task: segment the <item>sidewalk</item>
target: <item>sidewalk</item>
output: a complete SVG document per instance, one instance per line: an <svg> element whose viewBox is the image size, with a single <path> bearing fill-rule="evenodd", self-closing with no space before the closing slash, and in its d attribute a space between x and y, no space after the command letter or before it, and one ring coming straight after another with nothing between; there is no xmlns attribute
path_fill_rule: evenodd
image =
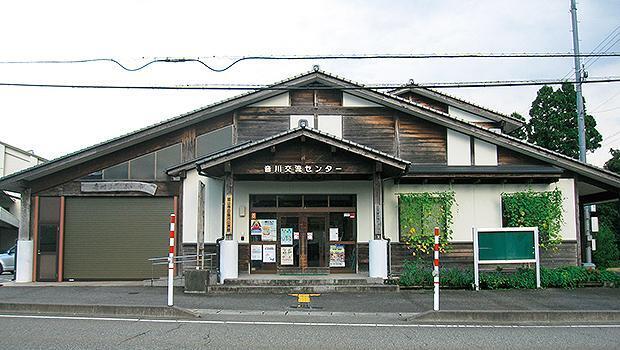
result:
<svg viewBox="0 0 620 350"><path fill-rule="evenodd" d="M441 290L441 309L445 311L454 311L479 310L484 311L525 310L600 311L620 310L620 288L580 288L576 289L512 290L481 291ZM166 305L166 288L136 285L110 286L99 282L97 286L39 286L35 287L13 286L0 286L0 303L37 304L144 306L160 307ZM405 290L398 293L369 294L337 293L326 293L313 299L313 305L325 312L368 313L419 313L432 310L433 294L431 290ZM295 299L285 294L232 294L198 295L184 294L181 288L175 288L175 306L188 309L211 310L266 311L286 311L296 303Z"/></svg>

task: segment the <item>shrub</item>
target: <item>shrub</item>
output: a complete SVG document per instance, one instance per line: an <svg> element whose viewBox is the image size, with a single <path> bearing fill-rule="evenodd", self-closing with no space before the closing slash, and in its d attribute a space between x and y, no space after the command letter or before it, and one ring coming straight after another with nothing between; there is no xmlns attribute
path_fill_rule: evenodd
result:
<svg viewBox="0 0 620 350"><path fill-rule="evenodd" d="M427 286L432 285L433 278L432 275L432 269L429 268L430 264L423 264L419 261L406 261L403 266L403 269L399 280L399 284L403 286Z"/></svg>
<svg viewBox="0 0 620 350"><path fill-rule="evenodd" d="M578 266L566 266L552 269L541 267L541 288L575 288L586 283L610 283L620 287L620 275L604 269L589 270ZM523 289L536 287L536 279L535 270L531 268L520 268L513 272L493 271L480 271L480 288L485 289ZM432 266L429 261L418 260L414 261L406 261L398 283L403 286L429 287L433 285ZM474 285L474 275L472 269L445 268L440 270L441 286L446 287L468 289Z"/></svg>
<svg viewBox="0 0 620 350"><path fill-rule="evenodd" d="M440 275L441 285L456 288L472 288L474 281L474 274L472 269L466 269L464 270L456 268L452 268L448 269L440 269Z"/></svg>
<svg viewBox="0 0 620 350"><path fill-rule="evenodd" d="M597 235L597 249L593 253L594 262L598 266L606 268L607 267L613 266L614 262L618 260L620 256L620 252L615 239L615 234L610 226L606 223L601 223L600 230Z"/></svg>

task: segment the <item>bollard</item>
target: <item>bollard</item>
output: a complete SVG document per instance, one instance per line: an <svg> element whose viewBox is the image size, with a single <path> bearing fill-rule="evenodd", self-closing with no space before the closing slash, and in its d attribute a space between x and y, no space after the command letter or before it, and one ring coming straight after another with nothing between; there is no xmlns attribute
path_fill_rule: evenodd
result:
<svg viewBox="0 0 620 350"><path fill-rule="evenodd" d="M175 218L176 220L175 214L170 214L170 223L169 244L168 267L168 303L167 301L168 306L173 306L173 289L174 267L174 257L175 235Z"/></svg>
<svg viewBox="0 0 620 350"><path fill-rule="evenodd" d="M434 311L439 311L439 288L440 284L439 279L439 228L435 226L434 233L434 268L433 272L434 286L434 308L433 306Z"/></svg>

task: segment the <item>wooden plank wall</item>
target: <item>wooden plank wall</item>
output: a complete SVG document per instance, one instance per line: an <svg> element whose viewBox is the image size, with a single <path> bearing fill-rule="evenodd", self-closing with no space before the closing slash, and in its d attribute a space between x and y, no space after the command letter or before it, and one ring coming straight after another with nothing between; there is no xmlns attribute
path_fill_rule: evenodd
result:
<svg viewBox="0 0 620 350"><path fill-rule="evenodd" d="M516 152L505 148L500 146L497 147L498 157L498 164L501 165L545 165L547 164L541 161Z"/></svg>
<svg viewBox="0 0 620 350"><path fill-rule="evenodd" d="M401 115L399 118L399 133L400 145L399 156L415 164L447 164L447 133L446 128L421 119L406 115Z"/></svg>
<svg viewBox="0 0 620 350"><path fill-rule="evenodd" d="M258 140L283 132L289 129L290 119L289 115L266 115L244 114L239 114L236 121L237 125L237 142L239 143Z"/></svg>
<svg viewBox="0 0 620 350"><path fill-rule="evenodd" d="M403 98L408 99L413 102L442 112L444 113L448 113L448 105L421 95L417 94L413 92L408 92L400 96Z"/></svg>
<svg viewBox="0 0 620 350"><path fill-rule="evenodd" d="M343 138L352 141L365 145L392 155L396 154L396 146L394 141L395 135L395 122L393 116L389 115L377 115L371 116L343 116ZM384 112L392 112L387 110Z"/></svg>

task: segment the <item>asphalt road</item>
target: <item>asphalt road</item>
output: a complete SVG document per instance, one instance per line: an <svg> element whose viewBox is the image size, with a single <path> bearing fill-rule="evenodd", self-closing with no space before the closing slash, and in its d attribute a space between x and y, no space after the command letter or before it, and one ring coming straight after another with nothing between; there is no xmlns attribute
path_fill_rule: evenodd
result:
<svg viewBox="0 0 620 350"><path fill-rule="evenodd" d="M229 321L219 318L187 321L79 318L65 318L49 316L22 316L0 315L0 335L2 349L87 349L91 348L104 349L188 349L207 348L230 349L330 349L397 349L404 348L461 349L465 348L488 349L530 349L534 348L565 349L616 349L620 341L620 326L491 326L419 325L403 322L373 324L369 319L338 322L313 319L294 323L287 319L273 322L247 318L241 321Z"/></svg>

